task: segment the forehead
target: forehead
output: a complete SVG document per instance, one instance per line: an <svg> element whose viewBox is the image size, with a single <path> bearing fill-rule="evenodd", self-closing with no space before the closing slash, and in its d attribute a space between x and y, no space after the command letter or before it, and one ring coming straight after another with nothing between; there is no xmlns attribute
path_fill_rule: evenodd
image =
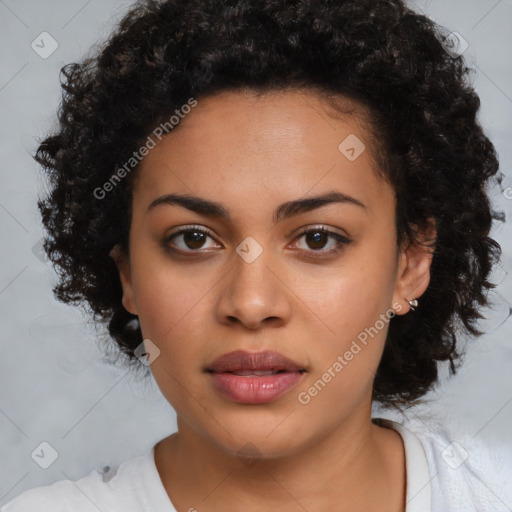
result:
<svg viewBox="0 0 512 512"><path fill-rule="evenodd" d="M366 204L393 200L393 192L377 173L373 135L366 120L368 115L363 106L345 98L337 99L344 112L337 111L321 96L312 92L291 91L260 94L246 92L225 92L197 100L197 104L180 122L178 128L167 135L150 151L140 164L134 195L147 205L163 193L180 192L223 201L247 205L258 200L261 207L272 198L280 202L285 198L293 199L332 190L336 190L356 197Z"/></svg>

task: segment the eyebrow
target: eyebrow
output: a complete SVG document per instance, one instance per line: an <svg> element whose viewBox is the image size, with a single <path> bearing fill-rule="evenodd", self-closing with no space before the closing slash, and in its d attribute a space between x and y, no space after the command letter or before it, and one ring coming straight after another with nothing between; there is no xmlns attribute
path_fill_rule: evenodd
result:
<svg viewBox="0 0 512 512"><path fill-rule="evenodd" d="M318 196L304 198L283 203L276 208L273 217L273 222L276 223L302 213L317 209L329 204L338 203L358 206L363 209L367 208L365 204L352 196L336 191L332 191ZM201 215L229 220L230 216L229 210L225 208L222 204L196 196L173 194L167 194L155 199L148 207L147 212L157 207L164 205L178 205Z"/></svg>

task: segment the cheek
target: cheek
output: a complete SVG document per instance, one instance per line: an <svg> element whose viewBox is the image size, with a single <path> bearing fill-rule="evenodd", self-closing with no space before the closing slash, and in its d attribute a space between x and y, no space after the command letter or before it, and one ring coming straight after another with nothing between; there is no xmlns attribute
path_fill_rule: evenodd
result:
<svg viewBox="0 0 512 512"><path fill-rule="evenodd" d="M381 315L390 309L394 288L394 271L393 262L388 258L378 257L376 253L359 251L353 253L340 267L331 271L329 276L323 276L320 281L317 276L302 278L299 289L295 290L298 296L303 297L310 309L322 321L325 333L336 339L346 340L355 337L361 330L374 324Z"/></svg>
<svg viewBox="0 0 512 512"><path fill-rule="evenodd" d="M393 315L386 301L387 294L379 296L382 290L375 280L365 281L355 277L347 277L327 286L317 306L326 328L320 328L323 334L313 333L309 329L309 344L312 356L313 369L308 378L297 392L296 402L311 417L323 418L326 423L331 426L342 419L352 411L364 400L370 396L375 374L381 358L390 321ZM327 419L326 411L330 411ZM315 340L314 346L310 340Z"/></svg>
<svg viewBox="0 0 512 512"><path fill-rule="evenodd" d="M194 279L186 273L174 270L170 272L163 267L145 268L136 278L134 286L141 325L145 337L153 338L162 344L174 339L185 331L193 331L195 326L202 321L203 327L207 313L206 309L208 301L207 295L209 287L205 280Z"/></svg>
<svg viewBox="0 0 512 512"><path fill-rule="evenodd" d="M205 335L209 330L206 326L212 314L211 296L207 293L209 288L204 279L194 279L189 272L181 272L174 267L171 273L169 265L158 265L148 257L134 274L134 288L137 299L140 325L144 339L149 339L160 349L160 354L151 365L151 371L156 382L165 397L182 416L188 417L188 410L195 410L197 400L200 400L203 391L196 379L190 378L201 374L201 355L210 341Z"/></svg>
<svg viewBox="0 0 512 512"><path fill-rule="evenodd" d="M318 364L316 369L320 374L333 366L339 356L344 357L344 375L366 372L370 369L375 370L379 362L386 336L392 311L388 304L389 293L384 293L375 280L366 281L358 278L348 277L330 283L326 283L317 303L310 303L311 308L323 322L316 321L316 333L313 333L312 325L304 332L309 332L309 337L321 341L314 345L314 357Z"/></svg>
<svg viewBox="0 0 512 512"><path fill-rule="evenodd" d="M346 265L338 270L335 276L321 281L303 279L301 294L306 297L309 309L315 313L317 332L313 335L311 323L305 332L318 341L314 346L315 374L311 376L316 380L320 379L317 389L312 391L311 397L324 388L330 391L322 392L323 400L356 399L361 391L371 384L381 357L390 321L394 315L392 308L392 300L394 288L394 258L385 255L393 255L393 247L387 247L388 252L367 249L346 260Z"/></svg>

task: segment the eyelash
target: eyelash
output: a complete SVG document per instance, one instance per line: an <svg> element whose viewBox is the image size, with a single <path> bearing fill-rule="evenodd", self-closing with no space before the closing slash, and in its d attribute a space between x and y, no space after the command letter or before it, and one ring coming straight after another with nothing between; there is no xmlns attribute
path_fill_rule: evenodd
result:
<svg viewBox="0 0 512 512"><path fill-rule="evenodd" d="M341 252L343 246L349 245L352 242L348 238L326 228L322 226L318 227L312 227L304 230L294 239L297 240L306 235L312 233L322 233L329 235L337 241L337 246L335 249L327 250L314 250L308 251L321 254L321 257ZM201 233L208 236L213 239L215 239L208 230L200 226L191 225L168 236L163 240L163 244L166 249L183 254L189 255L200 254L200 250L191 250L185 251L182 249L175 249L170 246L169 242L179 236L190 232ZM316 258L319 256L314 256L311 258Z"/></svg>

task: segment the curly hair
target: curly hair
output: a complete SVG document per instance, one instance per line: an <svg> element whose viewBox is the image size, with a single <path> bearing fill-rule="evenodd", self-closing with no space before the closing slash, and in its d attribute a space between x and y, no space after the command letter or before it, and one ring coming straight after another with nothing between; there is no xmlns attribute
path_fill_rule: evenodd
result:
<svg viewBox="0 0 512 512"><path fill-rule="evenodd" d="M441 28L430 19L411 10L400 0L195 0L147 0L134 3L107 40L79 63L68 64L61 69L62 100L58 111L58 131L41 140L34 158L47 172L50 191L38 203L46 233L44 247L60 278L53 291L59 301L85 306L96 322L106 325L119 355L136 365L135 349L144 339L135 319L122 305L122 289L116 265L108 254L116 243L127 252L135 169L101 199L96 192L133 154L153 130L189 100L229 90L280 91L290 88L312 89L326 96L344 96L361 102L369 109L377 140L382 147L380 171L396 193L396 227L398 244L407 239L420 243L416 231L434 218L437 231L429 284L418 311L391 319L383 355L374 380L373 399L386 406L413 403L438 382L438 361L448 361L452 375L464 349L458 346L459 331L481 336L476 324L482 315L479 309L488 304L487 291L496 285L487 280L494 264L501 258L501 247L489 235L495 213L491 209L485 185L498 170L497 152L475 118L481 102L469 82L465 60L444 50Z"/></svg>

